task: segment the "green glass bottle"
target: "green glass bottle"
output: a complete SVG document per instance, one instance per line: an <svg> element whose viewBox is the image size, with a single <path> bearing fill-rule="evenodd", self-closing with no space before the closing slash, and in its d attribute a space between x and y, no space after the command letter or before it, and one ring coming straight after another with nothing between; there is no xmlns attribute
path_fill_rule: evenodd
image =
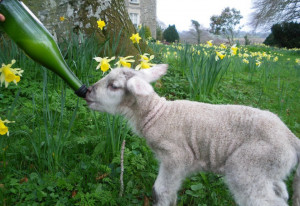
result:
<svg viewBox="0 0 300 206"><path fill-rule="evenodd" d="M87 87L81 83L81 82L68 67L62 56L58 46L56 42L52 36L49 32L43 25L34 15L24 4L24 3L18 0L0 0L0 11L5 17L5 22L0 22L0 26L17 45L30 57L35 61L54 72L62 78L75 92L79 96L84 98L87 91Z"/></svg>

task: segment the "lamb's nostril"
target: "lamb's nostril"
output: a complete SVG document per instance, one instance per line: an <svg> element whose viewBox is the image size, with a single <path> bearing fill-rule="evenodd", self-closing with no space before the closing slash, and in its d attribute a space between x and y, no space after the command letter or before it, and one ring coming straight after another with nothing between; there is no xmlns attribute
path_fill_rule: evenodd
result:
<svg viewBox="0 0 300 206"><path fill-rule="evenodd" d="M92 91L92 87L88 87L88 92L90 93Z"/></svg>

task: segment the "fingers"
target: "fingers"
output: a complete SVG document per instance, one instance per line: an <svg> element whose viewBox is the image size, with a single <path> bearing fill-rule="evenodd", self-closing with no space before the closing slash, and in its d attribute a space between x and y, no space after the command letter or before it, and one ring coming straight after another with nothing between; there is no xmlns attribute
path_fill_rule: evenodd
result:
<svg viewBox="0 0 300 206"><path fill-rule="evenodd" d="M3 22L5 21L5 17L1 14L0 15L0 21Z"/></svg>

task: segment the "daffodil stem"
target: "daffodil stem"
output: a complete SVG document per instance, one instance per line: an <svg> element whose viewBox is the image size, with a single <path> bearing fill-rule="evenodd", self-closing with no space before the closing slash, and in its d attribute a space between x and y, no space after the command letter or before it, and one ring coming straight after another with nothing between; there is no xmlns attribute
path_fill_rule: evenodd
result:
<svg viewBox="0 0 300 206"><path fill-rule="evenodd" d="M4 148L3 157L3 167L5 170L6 166L6 155L5 154L6 150Z"/></svg>
<svg viewBox="0 0 300 206"><path fill-rule="evenodd" d="M142 54L139 44L137 42L137 47L139 51L140 54L142 55Z"/></svg>

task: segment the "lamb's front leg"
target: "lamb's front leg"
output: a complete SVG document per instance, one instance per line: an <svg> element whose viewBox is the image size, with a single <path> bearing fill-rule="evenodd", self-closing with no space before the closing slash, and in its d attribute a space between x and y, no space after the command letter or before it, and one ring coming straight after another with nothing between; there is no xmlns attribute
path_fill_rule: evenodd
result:
<svg viewBox="0 0 300 206"><path fill-rule="evenodd" d="M179 167L175 167L175 164L165 164L161 163L159 170L159 173L152 190L153 201L153 205L156 206L176 206L177 196L177 192L179 189L182 181L185 177L185 174L183 169Z"/></svg>

